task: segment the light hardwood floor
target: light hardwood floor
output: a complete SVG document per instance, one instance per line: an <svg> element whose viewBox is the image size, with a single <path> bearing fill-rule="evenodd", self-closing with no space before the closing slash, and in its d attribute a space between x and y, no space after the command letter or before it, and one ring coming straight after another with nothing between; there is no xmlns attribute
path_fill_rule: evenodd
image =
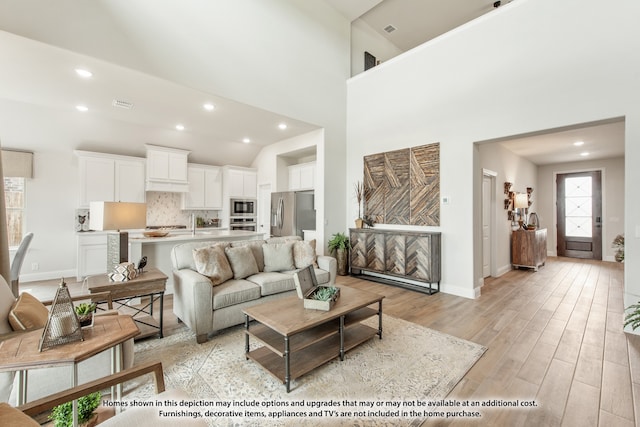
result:
<svg viewBox="0 0 640 427"><path fill-rule="evenodd" d="M383 311L389 315L484 345L488 350L449 395L449 399L486 401L494 399L535 401L538 406L533 409L481 409L484 417L474 422L467 419L426 421L425 426L451 425L534 426L640 426L640 337L622 333L623 305L623 268L622 264L550 257L540 271L514 270L500 277L486 280L480 299L471 300L442 293L428 295L346 276L338 278L338 284L372 291L385 295ZM165 336L185 328L184 324L178 324L171 310L171 297L165 300ZM52 298L56 286L26 283L21 288L30 288L39 298ZM71 292L79 291L79 285L70 284Z"/></svg>

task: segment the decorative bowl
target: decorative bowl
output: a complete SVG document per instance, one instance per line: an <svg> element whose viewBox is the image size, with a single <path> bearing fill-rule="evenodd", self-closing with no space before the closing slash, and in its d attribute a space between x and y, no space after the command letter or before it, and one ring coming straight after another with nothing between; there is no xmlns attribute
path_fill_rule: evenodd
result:
<svg viewBox="0 0 640 427"><path fill-rule="evenodd" d="M147 230L149 231L144 231L143 234L146 237L164 237L168 235L170 231L162 230Z"/></svg>

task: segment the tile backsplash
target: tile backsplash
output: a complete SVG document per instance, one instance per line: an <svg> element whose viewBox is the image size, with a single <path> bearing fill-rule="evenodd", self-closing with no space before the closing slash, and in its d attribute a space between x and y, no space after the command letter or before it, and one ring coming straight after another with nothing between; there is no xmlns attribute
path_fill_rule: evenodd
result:
<svg viewBox="0 0 640 427"><path fill-rule="evenodd" d="M207 219L218 218L219 211L203 211L181 210L181 193L159 192L146 192L147 214L147 226L170 225L185 225L190 228L190 222L191 214Z"/></svg>

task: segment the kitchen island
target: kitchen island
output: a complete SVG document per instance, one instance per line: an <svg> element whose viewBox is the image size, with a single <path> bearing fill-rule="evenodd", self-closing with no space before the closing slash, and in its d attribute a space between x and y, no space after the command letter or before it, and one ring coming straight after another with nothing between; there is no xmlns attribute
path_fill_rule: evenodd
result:
<svg viewBox="0 0 640 427"><path fill-rule="evenodd" d="M264 238L264 233L259 232L235 230L214 230L208 229L205 231L197 231L194 233L190 231L171 231L166 237L146 237L141 233L130 232L129 237L129 260L137 265L142 256L147 256L147 266L156 267L168 276L167 284L165 294L173 294L173 281L172 266L170 256L171 249L178 244L191 241L210 241L214 242L246 240L259 240Z"/></svg>

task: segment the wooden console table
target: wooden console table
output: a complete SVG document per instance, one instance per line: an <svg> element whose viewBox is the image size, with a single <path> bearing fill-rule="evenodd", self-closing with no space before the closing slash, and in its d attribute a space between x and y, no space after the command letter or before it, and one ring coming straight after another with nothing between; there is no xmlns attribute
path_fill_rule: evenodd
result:
<svg viewBox="0 0 640 427"><path fill-rule="evenodd" d="M245 314L245 351L247 359L252 359L285 384L287 393L290 391L290 381L337 357L344 361L344 353L376 335L382 340L382 300L384 296L354 288L342 287L340 297L330 311L321 311L304 308L303 301L296 296L289 297L249 307L243 310ZM250 335L262 342L264 346L249 352L249 339ZM378 314L378 329L360 323L362 321ZM377 310L367 306L378 303ZM250 326L250 319L256 320L257 324Z"/></svg>
<svg viewBox="0 0 640 427"><path fill-rule="evenodd" d="M527 230L520 229L512 232L511 252L512 260L512 265L516 268L523 267L532 268L537 272L538 268L546 263L547 249L547 229Z"/></svg>
<svg viewBox="0 0 640 427"><path fill-rule="evenodd" d="M441 232L429 232L394 230L374 228L352 228L350 232L350 267L352 275L361 275L367 279L395 285L430 294L439 292L441 276ZM376 273L376 275L367 275L366 272ZM436 290L431 285L437 284Z"/></svg>
<svg viewBox="0 0 640 427"><path fill-rule="evenodd" d="M167 276L156 268L149 268L132 280L121 282L114 282L110 281L107 275L103 275L93 276L88 279L88 289L91 294L102 292L110 292L113 302L117 303L121 307L133 310L132 318L137 322L141 332L137 338L142 338L157 334L161 339L163 336L163 310L164 294L166 287ZM136 307L128 304L133 298L146 297L147 295L150 301L141 307ZM153 317L153 305L156 300L159 300L159 318L157 322Z"/></svg>

